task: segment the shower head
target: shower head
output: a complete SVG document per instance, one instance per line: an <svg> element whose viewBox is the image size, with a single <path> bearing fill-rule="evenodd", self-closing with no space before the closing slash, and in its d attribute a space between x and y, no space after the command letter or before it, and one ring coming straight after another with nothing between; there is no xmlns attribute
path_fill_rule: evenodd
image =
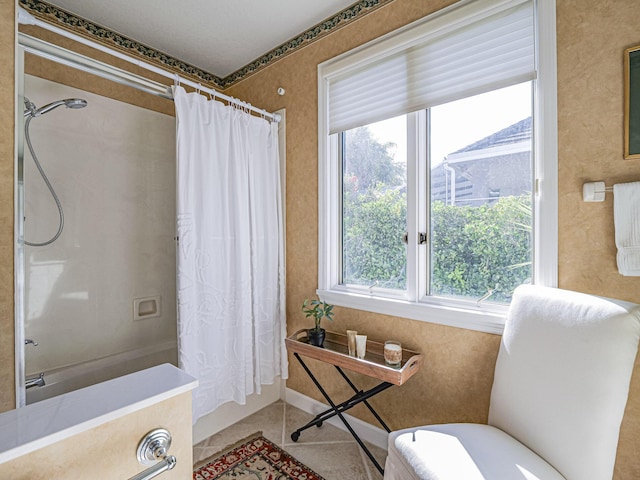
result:
<svg viewBox="0 0 640 480"><path fill-rule="evenodd" d="M79 99L75 98L76 99L70 99L64 100L65 104L67 108L76 109L78 109L83 108L87 106L87 101L83 99Z"/></svg>
<svg viewBox="0 0 640 480"><path fill-rule="evenodd" d="M36 112L36 116L42 115L60 106L64 105L68 108L77 109L85 107L87 105L87 101L82 99L66 99L53 102L40 108Z"/></svg>
<svg viewBox="0 0 640 480"><path fill-rule="evenodd" d="M87 105L87 101L83 99L74 98L61 100L53 102L38 109L36 109L35 105L31 102L25 97L25 104L26 108L24 112L24 116L29 116L34 117L42 115L60 106L64 105L68 108L75 109L83 108Z"/></svg>

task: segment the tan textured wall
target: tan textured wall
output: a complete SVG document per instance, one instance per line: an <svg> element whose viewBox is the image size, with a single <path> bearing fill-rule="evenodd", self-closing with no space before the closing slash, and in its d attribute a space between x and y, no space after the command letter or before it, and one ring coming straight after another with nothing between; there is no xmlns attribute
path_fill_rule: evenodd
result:
<svg viewBox="0 0 640 480"><path fill-rule="evenodd" d="M13 223L14 215L13 211L14 131L14 107L15 101L14 84L15 0L0 0L0 73L0 164L0 412L15 408L14 341L14 316Z"/></svg>
<svg viewBox="0 0 640 480"><path fill-rule="evenodd" d="M590 0L588 8L582 0L559 0L557 10L558 32L558 88L559 176L559 217L560 231L559 254L559 281L563 287L640 302L640 277L624 277L617 273L613 220L613 194L607 194L604 203L586 203L582 201L582 184L587 181L605 180L607 186L640 179L640 160L623 160L623 53L625 48L640 44L640 34L636 20L640 14L640 3L635 0L618 0L614 2L602 2Z"/></svg>
<svg viewBox="0 0 640 480"><path fill-rule="evenodd" d="M148 468L139 464L136 458L137 446L146 433L157 428L166 428L171 434L173 440L168 453L176 457L177 463L173 470L162 474L161 480L183 480L192 477L191 410L191 392L177 396L137 412L132 413L113 421L0 465L0 478L16 480L62 480L92 478L103 479L126 479Z"/></svg>
<svg viewBox="0 0 640 480"><path fill-rule="evenodd" d="M623 53L625 48L640 44L640 33L637 20L640 16L640 3L636 0L617 0L613 2L603 2L596 0L557 0L558 44L559 220L560 229L559 248L559 284L565 288L640 302L640 277L623 277L617 273L613 221L613 194L607 194L605 203L583 203L581 197L582 182L604 180L608 186L618 183L640 180L640 160L623 160ZM621 431L615 479L640 479L640 357L636 362L630 395Z"/></svg>
<svg viewBox="0 0 640 480"><path fill-rule="evenodd" d="M558 21L559 103L559 238L560 287L640 302L640 279L621 277L616 271L611 194L603 204L587 204L580 201L583 181L605 180L607 184L640 179L640 161L622 161L623 131L623 88L622 57L625 47L640 44L636 18L640 18L640 3L635 0L604 2L597 0L557 0ZM284 59L230 89L230 94L270 110L287 108L287 308L289 333L309 326L300 312L301 300L312 295L317 287L317 64L444 6L448 1L397 0L387 6ZM328 328L338 331L353 328L366 333L375 340L397 337L405 346L424 352L426 359L423 369L404 386L388 390L371 401L394 428L432 422L485 421L499 336L345 309L337 309L336 321ZM629 401L622 427L615 479L640 478L640 373L639 363L635 369ZM322 398L292 357L288 386L316 399ZM320 378L332 394L347 391L332 370L312 362L310 368L320 370ZM354 415L374 423L367 411L354 411ZM286 89L286 95L280 98L275 91L280 85Z"/></svg>

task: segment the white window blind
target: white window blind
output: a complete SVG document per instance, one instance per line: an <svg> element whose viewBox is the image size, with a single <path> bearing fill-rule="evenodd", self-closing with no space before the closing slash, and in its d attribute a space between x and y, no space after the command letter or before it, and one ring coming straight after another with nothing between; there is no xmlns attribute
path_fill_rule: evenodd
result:
<svg viewBox="0 0 640 480"><path fill-rule="evenodd" d="M319 76L324 85L328 108L326 118L329 133L335 133L495 89L534 79L536 75L535 60L534 9L533 0L474 0L461 2L353 51L320 65Z"/></svg>

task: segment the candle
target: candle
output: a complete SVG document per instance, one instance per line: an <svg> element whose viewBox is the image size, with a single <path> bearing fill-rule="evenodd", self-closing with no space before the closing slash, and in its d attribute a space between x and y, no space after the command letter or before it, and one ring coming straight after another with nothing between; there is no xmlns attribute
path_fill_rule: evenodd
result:
<svg viewBox="0 0 640 480"><path fill-rule="evenodd" d="M390 340L385 342L384 351L384 355L385 361L388 365L393 366L400 366L402 359L402 348L400 342Z"/></svg>

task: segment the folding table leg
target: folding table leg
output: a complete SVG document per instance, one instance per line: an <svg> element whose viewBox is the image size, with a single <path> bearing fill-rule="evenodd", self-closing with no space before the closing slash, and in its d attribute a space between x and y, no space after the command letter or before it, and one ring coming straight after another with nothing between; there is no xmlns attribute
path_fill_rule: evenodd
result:
<svg viewBox="0 0 640 480"><path fill-rule="evenodd" d="M320 427L322 426L323 422L335 416L340 412L341 413L346 411L358 404L363 402L367 404L367 399L394 385L386 382L380 384L365 392L356 390L355 394L351 397L338 405L334 408L330 408L318 414L309 422L292 433L291 437L295 442L299 437L299 433L313 426ZM371 408L373 414L378 418L377 412ZM386 424L380 420L381 424L386 428Z"/></svg>
<svg viewBox="0 0 640 480"><path fill-rule="evenodd" d="M369 458L380 473L384 475L384 470L377 461L364 443L350 425L340 410L327 393L313 374L299 356L296 351L294 355L302 366L331 407L326 413L330 411L334 412L340 419L362 449ZM290 436L295 443L299 437L300 429L295 432ZM378 387L382 387L377 393L393 385L391 384L381 383ZM352 404L349 409L362 401L366 400L366 398ZM319 421L315 420L306 425L311 425Z"/></svg>
<svg viewBox="0 0 640 480"><path fill-rule="evenodd" d="M373 408L365 398L363 402L378 421L389 434L391 431L390 429L375 410ZM363 391L358 389L347 376L340 367L336 365L335 367L341 375L356 393Z"/></svg>

